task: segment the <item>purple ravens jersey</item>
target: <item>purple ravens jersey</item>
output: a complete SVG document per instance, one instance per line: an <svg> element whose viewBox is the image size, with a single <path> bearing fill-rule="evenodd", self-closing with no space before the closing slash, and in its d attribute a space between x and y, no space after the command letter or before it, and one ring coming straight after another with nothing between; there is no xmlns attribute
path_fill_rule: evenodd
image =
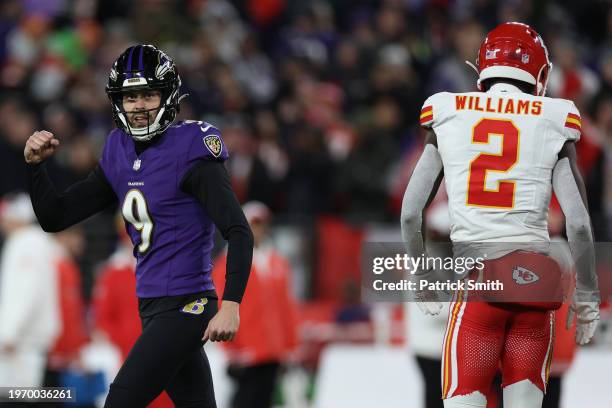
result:
<svg viewBox="0 0 612 408"><path fill-rule="evenodd" d="M119 205L134 247L134 254L137 260L136 272L138 297L143 298L182 295L214 289L211 273L212 267L211 252L213 248L214 224L196 198L182 191L180 185L186 173L200 160L225 160L229 156L217 128L204 122L184 121L169 127L160 138L138 156L132 138L120 129L113 130L107 138L100 164L119 201Z"/></svg>

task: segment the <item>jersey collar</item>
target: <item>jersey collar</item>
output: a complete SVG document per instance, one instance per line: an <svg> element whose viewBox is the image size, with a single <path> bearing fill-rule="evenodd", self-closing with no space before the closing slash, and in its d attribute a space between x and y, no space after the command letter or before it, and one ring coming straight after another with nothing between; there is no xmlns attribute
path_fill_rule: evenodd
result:
<svg viewBox="0 0 612 408"><path fill-rule="evenodd" d="M488 93L521 93L522 91L517 86L507 83L499 82L492 85L487 92Z"/></svg>

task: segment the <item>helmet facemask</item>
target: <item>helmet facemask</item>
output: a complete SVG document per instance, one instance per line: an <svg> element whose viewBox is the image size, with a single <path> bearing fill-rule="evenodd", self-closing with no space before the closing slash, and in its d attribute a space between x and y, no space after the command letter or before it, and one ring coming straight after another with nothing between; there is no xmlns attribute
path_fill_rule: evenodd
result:
<svg viewBox="0 0 612 408"><path fill-rule="evenodd" d="M150 140L157 135L164 132L172 123L178 112L178 88L173 90L165 88L147 87L133 88L135 89L126 88L122 91L114 92L109 95L111 98L115 120L122 124L121 128L135 140L139 142L144 142ZM160 105L154 108L138 111L147 114L147 125L143 127L135 127L130 124L128 119L128 115L136 111L128 112L124 110L123 103L123 94L132 91L146 91L148 90L158 90L161 92ZM157 111L155 118L151 122L149 112Z"/></svg>

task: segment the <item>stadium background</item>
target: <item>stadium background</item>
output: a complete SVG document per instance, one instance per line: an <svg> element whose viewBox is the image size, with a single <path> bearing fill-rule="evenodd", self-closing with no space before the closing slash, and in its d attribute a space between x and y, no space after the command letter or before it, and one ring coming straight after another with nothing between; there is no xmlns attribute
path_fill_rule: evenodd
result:
<svg viewBox="0 0 612 408"><path fill-rule="evenodd" d="M318 398L320 388L342 389L321 382L321 360L334 344L363 344L370 357L348 346L332 356L342 369L323 364L332 383L335 370L384 377L380 361L411 360L409 345L404 349L404 311L402 305L364 305L359 302L359 251L364 240L399 239L398 217L402 196L423 141L417 118L424 98L438 91L462 92L474 89L476 76L464 61L473 61L485 33L501 21L529 22L546 40L554 66L547 95L574 100L583 115L583 137L578 146L580 167L587 184L590 210L598 242L608 241L612 207L612 15L609 1L576 1L400 0L378 1L201 0L181 1L152 0L7 0L0 3L0 175L0 196L27 188L22 153L25 140L36 129L51 130L63 145L48 167L60 187L83 177L95 166L107 133L114 126L104 88L111 63L128 46L139 42L156 44L174 58L189 97L183 100L180 118L204 120L220 128L231 155L227 165L240 202L256 200L266 203L275 215L273 233L278 248L291 260L294 291L299 303L300 352L285 380L296 401ZM88 219L80 230L85 248L77 256L85 301L89 300L98 273L118 244L114 210ZM604 312L602 328L586 358L590 361L611 361L610 315ZM401 393L408 406L418 406L418 377L415 370L405 382L417 381L414 391ZM582 363L575 386L587 386L593 380L589 364ZM354 382L355 390L369 383ZM370 385L368 393L383 392ZM434 203L443 207L443 196Z"/></svg>

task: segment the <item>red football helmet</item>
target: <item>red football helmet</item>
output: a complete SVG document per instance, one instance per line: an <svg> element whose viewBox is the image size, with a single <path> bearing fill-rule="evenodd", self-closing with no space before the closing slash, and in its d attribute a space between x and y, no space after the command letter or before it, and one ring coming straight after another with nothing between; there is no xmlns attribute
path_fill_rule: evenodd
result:
<svg viewBox="0 0 612 408"><path fill-rule="evenodd" d="M508 78L525 82L536 86L536 95L544 95L552 65L549 59L548 51L540 35L528 25L516 22L508 22L499 25L488 34L480 47L476 70L479 74L478 89L482 90L482 81L493 78Z"/></svg>

